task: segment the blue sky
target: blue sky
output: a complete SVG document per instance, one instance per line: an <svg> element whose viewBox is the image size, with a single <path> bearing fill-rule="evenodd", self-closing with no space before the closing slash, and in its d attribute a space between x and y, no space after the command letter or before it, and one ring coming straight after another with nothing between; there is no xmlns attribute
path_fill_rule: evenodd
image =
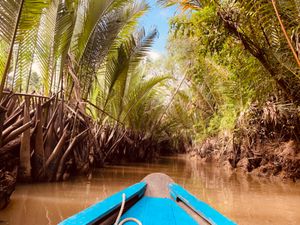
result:
<svg viewBox="0 0 300 225"><path fill-rule="evenodd" d="M156 3L156 0L147 0L148 3L151 7L149 11L140 19L140 25L145 27L146 31L151 29L151 28L155 27L157 28L159 33L159 37L156 39L152 49L156 53L162 54L166 53L166 45L168 36L169 26L168 22L170 17L172 17L175 13L177 8L176 6L165 8L164 8L160 6Z"/></svg>

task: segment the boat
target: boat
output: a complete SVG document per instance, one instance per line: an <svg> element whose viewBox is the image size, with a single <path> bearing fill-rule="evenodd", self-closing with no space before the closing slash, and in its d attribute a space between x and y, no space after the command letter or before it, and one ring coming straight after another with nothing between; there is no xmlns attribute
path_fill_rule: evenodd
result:
<svg viewBox="0 0 300 225"><path fill-rule="evenodd" d="M236 223L232 221L204 202L198 199L182 187L174 182L169 176L161 173L153 173L145 177L142 181L131 186L107 198L100 202L93 205L74 215L59 223L59 225L88 225L92 224L109 225L170 225L235 225Z"/></svg>

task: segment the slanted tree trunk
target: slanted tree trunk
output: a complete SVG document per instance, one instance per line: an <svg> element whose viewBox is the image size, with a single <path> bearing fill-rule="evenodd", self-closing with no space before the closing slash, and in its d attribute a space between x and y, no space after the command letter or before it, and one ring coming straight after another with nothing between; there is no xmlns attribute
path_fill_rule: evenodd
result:
<svg viewBox="0 0 300 225"><path fill-rule="evenodd" d="M88 130L88 129L82 132L75 137L73 139L70 143L67 149L64 153L59 163L57 172L56 176L56 180L58 181L62 179L64 171L66 161L69 155L72 151L77 143L83 139L85 137Z"/></svg>
<svg viewBox="0 0 300 225"><path fill-rule="evenodd" d="M2 134L3 128L5 117L6 109L0 105L0 148L2 145Z"/></svg>
<svg viewBox="0 0 300 225"><path fill-rule="evenodd" d="M68 136L68 130L69 126L67 125L63 131L62 135L60 139L50 156L47 160L45 164L45 169L47 174L48 180L52 180L56 173L57 169L57 165L61 158L63 154L65 146Z"/></svg>
<svg viewBox="0 0 300 225"><path fill-rule="evenodd" d="M261 48L259 44L254 42L251 38L246 35L238 30L238 28L235 23L233 23L228 16L219 11L218 14L224 23L224 26L227 31L235 37L239 39L242 43L247 51L257 59L258 59L271 76L276 82L281 89L286 95L286 97L293 101L298 105L300 104L300 80L290 71L286 67L282 66L280 62L274 56L269 49Z"/></svg>
<svg viewBox="0 0 300 225"><path fill-rule="evenodd" d="M21 137L20 157L20 167L19 176L21 180L23 180L27 181L31 179L31 160L30 141L31 137L30 133L30 129L28 129L24 131ZM29 97L25 97L24 114L23 123L26 124L30 122L30 118L29 109L30 102Z"/></svg>
<svg viewBox="0 0 300 225"><path fill-rule="evenodd" d="M36 177L39 175L36 173L42 169L44 175L45 160L46 160L45 156L44 147L43 128L42 126L43 122L43 118L42 109L40 102L41 101L39 101L36 108L36 130L34 140L34 145L33 164L33 172L35 172L34 177Z"/></svg>

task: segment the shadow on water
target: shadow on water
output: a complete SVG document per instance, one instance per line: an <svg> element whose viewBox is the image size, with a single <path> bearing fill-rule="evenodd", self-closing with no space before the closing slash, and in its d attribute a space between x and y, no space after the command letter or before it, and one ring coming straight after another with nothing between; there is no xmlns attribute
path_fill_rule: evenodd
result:
<svg viewBox="0 0 300 225"><path fill-rule="evenodd" d="M244 225L296 225L300 224L300 184L277 182L259 179L251 176L233 173L217 167L211 164L204 164L188 159L183 156L161 158L157 163L145 164L147 163L130 164L118 166L109 166L94 173L93 179L89 181L84 177L80 177L68 182L58 183L23 184L18 186L7 209L0 211L0 225L9 224L14 225L21 224L25 225L38 224L56 224L60 221L85 208L136 182L140 181L145 175L155 172L162 172L167 174L197 197L210 204L215 208L238 223Z"/></svg>

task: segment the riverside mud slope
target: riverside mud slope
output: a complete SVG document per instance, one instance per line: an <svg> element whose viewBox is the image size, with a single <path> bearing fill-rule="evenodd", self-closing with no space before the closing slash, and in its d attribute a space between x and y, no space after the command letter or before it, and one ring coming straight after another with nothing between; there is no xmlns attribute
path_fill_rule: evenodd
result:
<svg viewBox="0 0 300 225"><path fill-rule="evenodd" d="M236 125L236 131L232 133L224 133L207 139L199 146L193 149L190 153L197 156L205 161L209 161L213 160L219 162L227 167L266 177L279 177L283 179L290 179L295 181L300 179L300 144L298 139L299 135L299 109L291 104L283 106L269 101L263 107L253 104L248 111L239 118Z"/></svg>
<svg viewBox="0 0 300 225"><path fill-rule="evenodd" d="M205 162L212 161L217 162L229 169L238 170L264 177L278 177L284 179L289 179L296 181L300 179L300 159L299 148L294 141L284 142L275 142L262 145L262 144L255 146L255 153L244 148L238 153L234 152L233 147L226 144L224 145L222 138L218 137L214 137L206 140L199 148L190 152L191 156L196 156Z"/></svg>

